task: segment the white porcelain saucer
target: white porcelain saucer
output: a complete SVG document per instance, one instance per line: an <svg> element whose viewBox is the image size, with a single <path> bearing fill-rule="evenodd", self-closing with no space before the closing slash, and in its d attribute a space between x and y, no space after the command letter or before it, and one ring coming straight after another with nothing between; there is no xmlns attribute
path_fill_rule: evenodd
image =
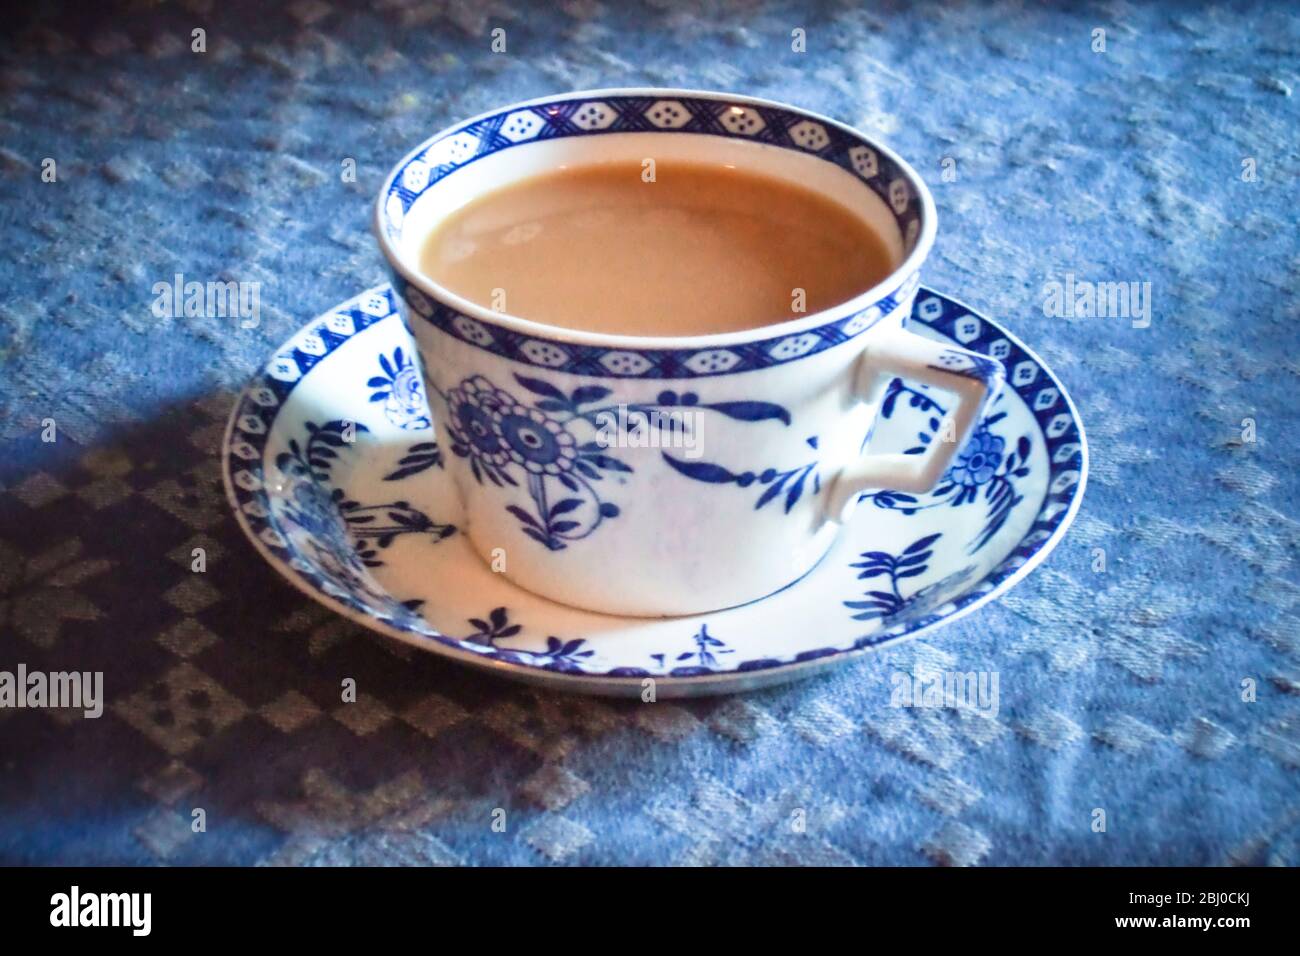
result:
<svg viewBox="0 0 1300 956"><path fill-rule="evenodd" d="M1064 389L1043 362L998 324L929 289L919 291L909 328L1000 359L1007 368L1007 385L937 490L921 497L882 491L865 496L834 548L808 576L774 595L743 607L687 618L623 618L584 612L548 601L511 584L478 557L459 528L463 518L429 419L411 338L387 284L361 294L312 321L285 344L243 393L231 415L222 452L227 495L241 526L266 560L305 594L375 631L500 675L566 690L636 696L651 677L658 697L741 691L803 677L867 651L941 627L1001 595L1046 558L1078 510L1086 480L1087 452L1082 425ZM944 395L897 379L890 385L872 441L874 451L918 451L936 438Z"/></svg>

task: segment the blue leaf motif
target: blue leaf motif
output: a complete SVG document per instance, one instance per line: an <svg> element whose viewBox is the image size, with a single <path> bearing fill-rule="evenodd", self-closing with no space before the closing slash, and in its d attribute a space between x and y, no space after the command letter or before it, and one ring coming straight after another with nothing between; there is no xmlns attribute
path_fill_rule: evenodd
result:
<svg viewBox="0 0 1300 956"><path fill-rule="evenodd" d="M791 416L785 408L777 404L759 401L736 401L712 404L703 406L737 420L752 422L777 419L787 426L791 424Z"/></svg>
<svg viewBox="0 0 1300 956"><path fill-rule="evenodd" d="M611 394L611 390L607 388L599 386L587 386L578 388L572 393L571 400L574 406L590 403L604 398Z"/></svg>
<svg viewBox="0 0 1300 956"><path fill-rule="evenodd" d="M770 485L764 493L759 498L755 506L755 510L760 509L780 493L783 487L783 482L778 482Z"/></svg>
<svg viewBox="0 0 1300 956"><path fill-rule="evenodd" d="M553 506L550 511L550 515L552 518L571 511L581 506L582 500L575 498L568 498L562 500Z"/></svg>
<svg viewBox="0 0 1300 956"><path fill-rule="evenodd" d="M900 581L924 574L928 568L928 562L933 553L932 546L942 536L942 532L918 538L897 555L880 551L864 552L859 556L865 560L849 566L861 570L857 579L862 580L888 575L890 590L868 590L863 593L864 600L842 602L844 606L857 612L851 616L856 620L888 619L907 609L915 609L918 595L931 589L925 588L913 595L905 596L900 588Z"/></svg>
<svg viewBox="0 0 1300 956"><path fill-rule="evenodd" d="M904 550L903 554L910 555L924 550L936 541L941 536L941 532L921 538Z"/></svg>
<svg viewBox="0 0 1300 956"><path fill-rule="evenodd" d="M663 457L673 468L685 476L699 481L711 483L729 483L735 481L738 476L722 466L702 461L683 461L665 453Z"/></svg>
<svg viewBox="0 0 1300 956"><path fill-rule="evenodd" d="M568 400L562 391L555 386L542 380L515 374L516 381L535 394L549 398L561 400L567 406Z"/></svg>
<svg viewBox="0 0 1300 956"><path fill-rule="evenodd" d="M537 522L529 513L519 506L513 505L509 505L505 509L527 525L535 528L539 527Z"/></svg>

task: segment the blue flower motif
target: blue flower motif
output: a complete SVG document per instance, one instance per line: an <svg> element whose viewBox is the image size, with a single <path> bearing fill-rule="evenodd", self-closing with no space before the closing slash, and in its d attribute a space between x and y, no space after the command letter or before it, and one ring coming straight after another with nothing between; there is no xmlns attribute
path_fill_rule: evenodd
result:
<svg viewBox="0 0 1300 956"><path fill-rule="evenodd" d="M968 487L975 487L986 484L994 478L1002 463L1005 439L992 433L986 425L981 425L973 435L963 450L958 454L957 461L949 470L947 477L952 482Z"/></svg>
<svg viewBox="0 0 1300 956"><path fill-rule="evenodd" d="M431 425L425 410L425 405L419 372L414 365L407 365L399 371L392 384L392 390L385 404L385 413L389 420L400 425L404 430L415 430L427 428Z"/></svg>
<svg viewBox="0 0 1300 956"><path fill-rule="evenodd" d="M496 428L503 407L514 407L514 398L496 387L483 376L476 375L466 379L446 394L449 417L448 427L453 452L460 457L468 459L476 478L481 481L483 473L496 484L517 484L504 470L512 460L503 446Z"/></svg>
<svg viewBox="0 0 1300 956"><path fill-rule="evenodd" d="M533 474L544 475L555 475L572 470L578 454L578 446L573 435L562 423L539 410L515 403L509 408L499 409L492 427L500 442L501 447L511 460Z"/></svg>
<svg viewBox="0 0 1300 956"><path fill-rule="evenodd" d="M405 430L421 430L430 428L431 424L424 396L422 378L418 367L399 346L391 358L380 354L379 363L384 374L372 377L367 383L373 390L370 402L383 402L385 415L391 423Z"/></svg>
<svg viewBox="0 0 1300 956"><path fill-rule="evenodd" d="M992 429L1008 415L1002 410L986 417L979 425L964 448L958 454L938 486L923 501L915 496L888 489L864 494L860 500L870 500L878 507L910 516L940 506L963 507L983 498L987 508L987 518L982 530L970 544L969 553L973 554L983 548L1005 524L1012 511L1024 498L1016 489L1016 479L1027 477L1032 444L1029 435L1022 435L1009 452L1005 438L994 433ZM937 434L945 410L927 395L895 379L887 390L880 416L887 418L894 412L896 400L903 395L911 396L907 406L928 417L927 430L918 433L921 444L902 452L909 455L923 453Z"/></svg>
<svg viewBox="0 0 1300 956"><path fill-rule="evenodd" d="M634 470L608 450L623 437L682 428L681 410L708 411L740 422L778 421L789 427L792 418L786 409L772 403L750 400L701 403L697 393L662 390L653 402L605 404L612 392L604 386L580 385L568 393L549 381L515 374L514 379L526 392L523 402L482 375L470 376L446 392L431 385L448 409L445 427L453 455L466 460L477 483L526 488L534 510L512 503L505 508L520 521L522 533L554 551L592 534L604 520L619 517L620 506L604 499L596 484L610 475L626 475ZM761 507L784 491L787 513L809 486L814 494L821 489L815 461L782 472L775 468L735 473L718 464L676 460L665 452L664 460L685 477L708 482L733 482L743 488L756 482L768 486L755 507ZM403 462L407 474L424 460L409 456ZM815 435L807 443L816 449Z"/></svg>

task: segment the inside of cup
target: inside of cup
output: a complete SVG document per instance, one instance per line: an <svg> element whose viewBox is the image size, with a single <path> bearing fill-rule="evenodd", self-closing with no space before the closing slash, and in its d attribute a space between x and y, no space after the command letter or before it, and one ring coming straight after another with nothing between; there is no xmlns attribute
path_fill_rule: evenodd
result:
<svg viewBox="0 0 1300 956"><path fill-rule="evenodd" d="M628 95L589 100L569 98L535 104L480 118L445 132L402 163L386 187L379 223L406 269L417 272L422 243L441 219L485 193L559 168L650 157L658 162L684 161L736 166L795 182L834 201L860 217L884 241L895 269L915 247L922 232L924 210L906 171L872 145L847 130L780 107L730 102L724 99L687 97L660 99Z"/></svg>

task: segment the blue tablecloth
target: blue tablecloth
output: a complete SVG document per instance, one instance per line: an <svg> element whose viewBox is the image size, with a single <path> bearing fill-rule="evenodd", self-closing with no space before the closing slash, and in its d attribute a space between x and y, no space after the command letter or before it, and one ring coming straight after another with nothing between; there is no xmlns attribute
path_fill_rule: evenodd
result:
<svg viewBox="0 0 1300 956"><path fill-rule="evenodd" d="M103 670L107 709L97 721L53 711L0 709L0 861L44 863L577 863L1300 863L1300 685L1297 346L1300 19L1282 5L961 5L910 10L873 4L509 5L386 3L378 13L309 0L280 5L237 1L106 13L78 4L9 25L0 85L0 669ZM674 84L754 93L814 108L884 137L930 178L941 213L940 237L924 281L1002 320L1052 364L1078 401L1092 444L1091 484L1076 526L1048 563L1002 601L937 634L817 680L747 696L651 706L558 696L515 687L371 637L295 593L251 551L226 511L216 464L222 427L237 388L298 324L383 277L368 226L371 199L390 163L434 128L496 105L560 89ZM890 707L890 674L925 666L1000 674L997 719ZM261 282L261 325L247 330L231 319L155 315L153 285L176 276ZM1131 282L1149 291L1150 318L1060 318L1046 308L1052 282ZM362 702L340 702L340 681L356 679Z"/></svg>

